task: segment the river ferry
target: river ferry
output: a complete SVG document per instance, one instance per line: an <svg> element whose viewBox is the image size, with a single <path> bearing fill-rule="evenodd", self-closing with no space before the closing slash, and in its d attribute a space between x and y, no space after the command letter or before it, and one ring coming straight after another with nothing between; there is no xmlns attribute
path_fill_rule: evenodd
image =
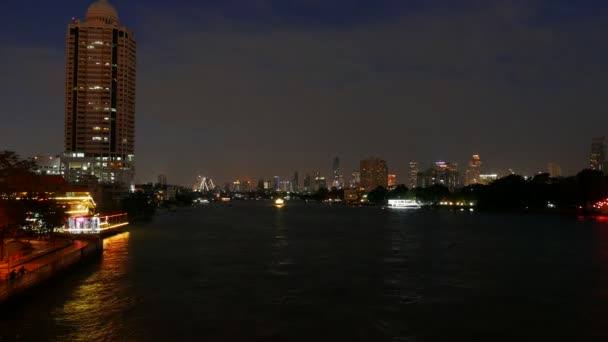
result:
<svg viewBox="0 0 608 342"><path fill-rule="evenodd" d="M418 201L414 200L393 199L389 199L391 200L388 200L388 208L395 209L420 209L421 205Z"/></svg>

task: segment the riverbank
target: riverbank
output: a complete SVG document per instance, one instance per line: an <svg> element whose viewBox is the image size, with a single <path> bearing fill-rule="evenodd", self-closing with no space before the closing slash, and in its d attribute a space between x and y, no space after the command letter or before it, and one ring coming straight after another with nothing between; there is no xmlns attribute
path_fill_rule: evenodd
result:
<svg viewBox="0 0 608 342"><path fill-rule="evenodd" d="M70 245L47 254L19 262L5 269L0 280L0 303L31 288L35 287L47 280L59 274L73 266L82 262L85 260L98 255L103 251L103 239L99 238L90 240L76 240Z"/></svg>

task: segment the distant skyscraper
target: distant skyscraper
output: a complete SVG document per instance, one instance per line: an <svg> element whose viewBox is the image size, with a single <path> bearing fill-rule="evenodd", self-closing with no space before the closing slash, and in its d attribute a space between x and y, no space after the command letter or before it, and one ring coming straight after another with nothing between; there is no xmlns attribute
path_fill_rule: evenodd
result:
<svg viewBox="0 0 608 342"><path fill-rule="evenodd" d="M477 184L480 182L479 177L481 173L481 167L482 163L478 154L474 154L469 162L467 170L465 172L465 179L464 184L465 186Z"/></svg>
<svg viewBox="0 0 608 342"><path fill-rule="evenodd" d="M547 170L551 178L552 177L561 177L561 168L559 164L553 162L549 162L547 166Z"/></svg>
<svg viewBox="0 0 608 342"><path fill-rule="evenodd" d="M273 190L278 191L282 190L281 189L281 184L280 177L278 176L274 176L273 179Z"/></svg>
<svg viewBox="0 0 608 342"><path fill-rule="evenodd" d="M303 188L304 192L311 192L312 190L312 183L311 176L308 174L306 174L306 175L303 182Z"/></svg>
<svg viewBox="0 0 608 342"><path fill-rule="evenodd" d="M458 164L440 161L437 161L435 165L426 171L418 173L418 186L424 188L437 184L445 186L451 191L454 191L459 185L459 181Z"/></svg>
<svg viewBox="0 0 608 342"><path fill-rule="evenodd" d="M414 161L410 161L409 164L409 171L408 186L411 190L417 186L417 176L419 172L418 163L419 162Z"/></svg>
<svg viewBox="0 0 608 342"><path fill-rule="evenodd" d="M121 183L127 185L133 182L134 170L136 71L136 46L134 34L127 28L119 25L119 18L116 9L105 0L96 0L88 9L85 22L76 20L68 26L65 101L65 153L62 162L66 170L65 177L69 182L78 182L86 178L95 177L99 183Z"/></svg>
<svg viewBox="0 0 608 342"><path fill-rule="evenodd" d="M344 178L341 172L340 167L340 159L337 157L335 157L332 164L332 172L333 178L332 183L332 187L336 187L336 188L340 189L344 187Z"/></svg>
<svg viewBox="0 0 608 342"><path fill-rule="evenodd" d="M387 187L388 181L388 169L387 164L385 161L375 157L371 157L361 161L360 164L360 168L361 186L367 191L372 190L380 186Z"/></svg>
<svg viewBox="0 0 608 342"><path fill-rule="evenodd" d="M350 187L355 189L360 187L361 183L360 172L358 171L354 171L351 176Z"/></svg>
<svg viewBox="0 0 608 342"><path fill-rule="evenodd" d="M298 192L299 190L299 175L297 171L294 172L294 177L292 181L292 185L293 191Z"/></svg>
<svg viewBox="0 0 608 342"><path fill-rule="evenodd" d="M387 178L388 188L392 188L396 187L397 183L397 175L395 174L388 174L388 180Z"/></svg>
<svg viewBox="0 0 608 342"><path fill-rule="evenodd" d="M605 137L597 138L592 139L590 155L589 160L590 158L590 168L594 170L603 171L605 160Z"/></svg>
<svg viewBox="0 0 608 342"><path fill-rule="evenodd" d="M167 185L167 178L164 174L160 174L159 176L158 174L158 184L162 186Z"/></svg>
<svg viewBox="0 0 608 342"><path fill-rule="evenodd" d="M327 182L325 177L319 176L317 177L315 177L314 190L317 191L323 188L327 189Z"/></svg>

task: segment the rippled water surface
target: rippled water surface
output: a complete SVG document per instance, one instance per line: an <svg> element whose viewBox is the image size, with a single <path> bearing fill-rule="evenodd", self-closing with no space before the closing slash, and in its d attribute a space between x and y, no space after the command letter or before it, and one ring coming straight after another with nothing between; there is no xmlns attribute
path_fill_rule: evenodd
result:
<svg viewBox="0 0 608 342"><path fill-rule="evenodd" d="M389 211L371 207L357 208L290 203L280 210L265 202L244 202L227 205L214 205L162 213L151 222L131 226L130 232L106 240L103 258L79 267L0 309L0 340L5 341L19 340L46 341L183 341L497 341L565 341L608 340L608 223L559 217L430 211Z"/></svg>

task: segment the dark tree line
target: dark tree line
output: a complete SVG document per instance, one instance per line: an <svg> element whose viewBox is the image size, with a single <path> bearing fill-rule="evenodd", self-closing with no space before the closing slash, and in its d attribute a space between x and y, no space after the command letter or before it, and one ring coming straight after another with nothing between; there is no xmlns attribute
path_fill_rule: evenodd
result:
<svg viewBox="0 0 608 342"><path fill-rule="evenodd" d="M601 171L589 170L583 170L575 176L564 178L550 178L548 174L540 174L528 180L518 175L510 175L497 180L487 186L477 185L463 188L452 196L456 200L460 199L476 202L478 207L490 209L544 209L550 204L558 208L566 210L580 208L587 208L595 203L608 197L608 180Z"/></svg>
<svg viewBox="0 0 608 342"><path fill-rule="evenodd" d="M479 209L502 210L545 209L552 207L564 210L573 210L583 208L588 208L599 201L608 198L608 177L599 171L585 169L575 176L563 178L551 178L547 173L539 174L529 179L516 175L510 175L499 179L488 185L472 185L450 192L447 187L437 184L429 187L409 189L403 185L399 185L394 189L390 191L383 187L379 187L369 192L368 197L369 202L375 204L385 204L388 199L416 199L428 205L438 205L442 202L465 203L474 203Z"/></svg>
<svg viewBox="0 0 608 342"><path fill-rule="evenodd" d="M8 177L32 176L37 164L31 160L23 160L13 151L0 151L0 261L4 256L4 241L8 238L18 238L32 235L53 237L53 232L56 227L62 226L67 218L65 208L61 206L54 200L47 198L45 194L31 193L16 193L10 186Z"/></svg>

